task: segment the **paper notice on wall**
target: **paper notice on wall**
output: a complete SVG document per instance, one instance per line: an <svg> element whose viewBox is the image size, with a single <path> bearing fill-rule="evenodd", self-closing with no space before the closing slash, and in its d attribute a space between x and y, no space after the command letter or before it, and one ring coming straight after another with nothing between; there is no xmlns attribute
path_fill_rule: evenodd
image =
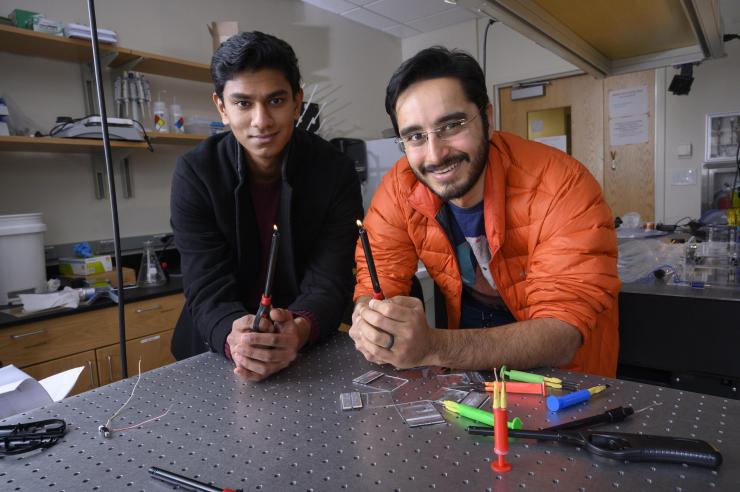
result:
<svg viewBox="0 0 740 492"><path fill-rule="evenodd" d="M609 92L609 114L610 146L647 143L649 138L648 117L648 87L644 85Z"/></svg>
<svg viewBox="0 0 740 492"><path fill-rule="evenodd" d="M643 115L629 116L618 118L610 118L609 122L610 132L610 145L615 146L631 144L638 144L648 142L648 114L641 114Z"/></svg>
<svg viewBox="0 0 740 492"><path fill-rule="evenodd" d="M555 148L567 153L567 135L557 135L559 136L538 137L533 140Z"/></svg>
<svg viewBox="0 0 740 492"><path fill-rule="evenodd" d="M533 119L530 124L530 131L533 133L540 133L543 131L544 127L544 121L541 119Z"/></svg>
<svg viewBox="0 0 740 492"><path fill-rule="evenodd" d="M626 89L609 92L609 118L617 118L648 113L648 97L647 86L639 86Z"/></svg>

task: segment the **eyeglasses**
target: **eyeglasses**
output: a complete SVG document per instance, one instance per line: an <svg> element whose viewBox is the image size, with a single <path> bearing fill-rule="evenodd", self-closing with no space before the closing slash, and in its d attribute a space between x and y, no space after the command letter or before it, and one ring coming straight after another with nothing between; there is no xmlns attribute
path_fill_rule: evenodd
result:
<svg viewBox="0 0 740 492"><path fill-rule="evenodd" d="M435 133L442 140L448 140L460 134L466 129L468 124L472 122L481 114L479 112L470 118L465 118L447 122L431 130L412 132L402 136L395 138L395 142L400 145L402 150L413 149L419 149L425 146L429 139L430 134Z"/></svg>

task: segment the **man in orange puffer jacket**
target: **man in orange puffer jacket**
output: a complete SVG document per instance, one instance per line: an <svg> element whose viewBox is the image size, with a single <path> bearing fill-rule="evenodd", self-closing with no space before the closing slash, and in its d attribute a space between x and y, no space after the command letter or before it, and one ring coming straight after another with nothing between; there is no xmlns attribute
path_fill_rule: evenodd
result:
<svg viewBox="0 0 740 492"><path fill-rule="evenodd" d="M492 112L481 67L468 53L435 47L424 50L402 64L390 80L386 95L386 107L405 154L383 178L364 220L385 300L370 300L373 292L362 247L356 248L357 282L354 297L356 302L350 334L358 350L369 360L402 368L433 365L465 369L488 369L502 365L518 368L553 366L615 377L618 349L618 309L617 245L612 215L593 176L582 164L559 150L506 133L491 131ZM407 296L420 259L444 295L447 312L446 330L428 327L420 300Z"/></svg>

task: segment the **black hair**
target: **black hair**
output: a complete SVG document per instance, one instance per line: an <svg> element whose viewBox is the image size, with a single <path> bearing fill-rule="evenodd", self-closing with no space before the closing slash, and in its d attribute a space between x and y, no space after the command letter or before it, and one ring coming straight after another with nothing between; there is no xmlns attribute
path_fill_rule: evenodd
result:
<svg viewBox="0 0 740 492"><path fill-rule="evenodd" d="M278 70L284 74L291 87L294 96L300 88L300 73L296 56L294 51L288 43L274 36L257 31L252 32L243 32L230 38L222 43L212 57L210 69L215 91L219 98L223 99L223 91L227 82L234 79L240 72L252 72L267 68Z"/></svg>
<svg viewBox="0 0 740 492"><path fill-rule="evenodd" d="M386 90L385 106L397 136L399 132L396 111L396 102L401 93L414 83L427 80L446 77L454 78L459 81L468 100L475 104L479 110L483 125L484 135L488 135L488 122L486 110L490 101L487 92L484 73L476 60L467 52L460 50L450 50L441 46L434 46L423 50L401 64L391 77Z"/></svg>

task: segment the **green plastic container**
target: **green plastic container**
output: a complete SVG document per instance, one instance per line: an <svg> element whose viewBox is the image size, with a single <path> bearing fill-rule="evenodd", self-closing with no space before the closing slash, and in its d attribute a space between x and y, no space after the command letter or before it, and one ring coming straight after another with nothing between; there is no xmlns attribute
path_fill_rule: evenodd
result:
<svg viewBox="0 0 740 492"><path fill-rule="evenodd" d="M28 29L32 30L33 26L33 17L36 15L40 15L36 12L28 11L20 9L15 9L8 16L15 26L21 28Z"/></svg>

